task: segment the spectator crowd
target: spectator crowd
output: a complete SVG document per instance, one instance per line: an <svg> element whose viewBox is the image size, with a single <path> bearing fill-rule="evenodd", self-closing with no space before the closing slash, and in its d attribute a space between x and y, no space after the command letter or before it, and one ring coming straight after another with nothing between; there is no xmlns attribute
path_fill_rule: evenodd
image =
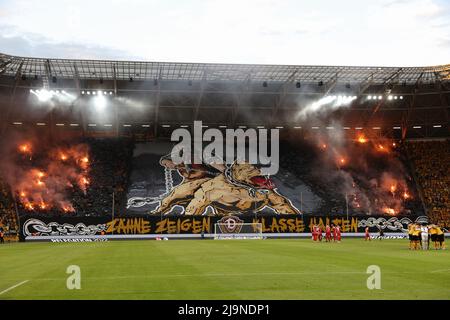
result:
<svg viewBox="0 0 450 320"><path fill-rule="evenodd" d="M422 186L424 200L431 222L438 225L443 226L448 230L450 227L450 140L443 141L412 141L408 143L408 150L417 176L418 182Z"/></svg>

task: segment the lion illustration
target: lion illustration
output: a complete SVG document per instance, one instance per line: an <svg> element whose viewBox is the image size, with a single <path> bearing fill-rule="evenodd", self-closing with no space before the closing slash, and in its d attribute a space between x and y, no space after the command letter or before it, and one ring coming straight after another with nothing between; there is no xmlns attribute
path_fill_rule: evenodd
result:
<svg viewBox="0 0 450 320"><path fill-rule="evenodd" d="M290 200L281 195L276 191L275 186L270 178L261 175L260 169L248 163L237 163L235 162L222 173L213 178L208 178L199 185L195 182L194 190L179 189L176 198L170 194L162 200L161 205L157 210L157 213L165 213L170 211L172 206L179 204L183 205L187 202L185 209L185 215L199 215L203 214L208 206L212 207L216 214L221 215L236 213L260 212L264 207L269 207L277 213L284 214L300 214L299 210L293 206ZM184 199L181 190L184 190L186 196Z"/></svg>
<svg viewBox="0 0 450 320"><path fill-rule="evenodd" d="M160 164L163 166L172 170L177 170L179 175L183 177L183 181L178 185L174 187L166 197L164 197L157 208L153 213L156 214L164 214L170 212L174 206L179 205L184 207L188 205L190 201L194 198L194 194L203 183L210 180L218 174L219 174L225 170L225 165L212 163L208 165L204 164L181 164L175 165L169 156L161 157Z"/></svg>

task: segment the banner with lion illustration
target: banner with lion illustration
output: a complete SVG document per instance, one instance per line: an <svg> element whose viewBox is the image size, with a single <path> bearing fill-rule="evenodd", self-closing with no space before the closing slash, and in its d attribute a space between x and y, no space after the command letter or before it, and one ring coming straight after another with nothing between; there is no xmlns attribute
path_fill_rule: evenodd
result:
<svg viewBox="0 0 450 320"><path fill-rule="evenodd" d="M310 190L306 184L281 168L277 174L273 176L262 175L260 166L246 162L188 164L176 164L171 160L170 153L173 145L169 142L154 142L137 145L134 154L130 186L128 191L127 208L127 214L153 214L157 215L174 214L180 214L197 216L202 215L218 215L259 213L290 214L300 214L304 211L313 212L320 204L321 199Z"/></svg>

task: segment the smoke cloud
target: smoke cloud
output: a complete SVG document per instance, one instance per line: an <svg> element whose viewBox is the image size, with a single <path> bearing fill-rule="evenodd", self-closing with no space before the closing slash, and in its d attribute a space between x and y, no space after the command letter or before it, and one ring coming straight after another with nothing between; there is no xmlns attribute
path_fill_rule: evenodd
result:
<svg viewBox="0 0 450 320"><path fill-rule="evenodd" d="M0 147L3 158L0 164L0 174L10 187L18 203L26 210L44 211L55 209L65 212L71 212L75 210L69 195L72 189L77 189L85 193L89 185L89 167L90 163L88 146L84 144L76 144L68 146L62 145L53 146L46 143L45 139L27 138L20 134L15 133L4 139Z"/></svg>

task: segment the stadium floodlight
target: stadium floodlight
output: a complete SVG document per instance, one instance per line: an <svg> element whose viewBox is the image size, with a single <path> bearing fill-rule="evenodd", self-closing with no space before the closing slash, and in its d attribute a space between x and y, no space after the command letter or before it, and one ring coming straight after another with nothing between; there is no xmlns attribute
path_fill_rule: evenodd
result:
<svg viewBox="0 0 450 320"><path fill-rule="evenodd" d="M91 94L90 91L87 91L87 95L90 95Z"/></svg>
<svg viewBox="0 0 450 320"><path fill-rule="evenodd" d="M96 91L93 91L92 94L95 95L96 95Z"/></svg>
<svg viewBox="0 0 450 320"><path fill-rule="evenodd" d="M99 90L98 93L98 95L102 95L102 91Z"/></svg>
<svg viewBox="0 0 450 320"><path fill-rule="evenodd" d="M114 93L111 91L108 93L111 95Z"/></svg>
<svg viewBox="0 0 450 320"><path fill-rule="evenodd" d="M370 94L367 98L368 100L372 100L372 96Z"/></svg>
<svg viewBox="0 0 450 320"><path fill-rule="evenodd" d="M403 96L398 97L402 100L403 98Z"/></svg>
<svg viewBox="0 0 450 320"><path fill-rule="evenodd" d="M86 93L83 91L81 91L81 94L84 95Z"/></svg>
<svg viewBox="0 0 450 320"><path fill-rule="evenodd" d="M433 128L440 128L443 126L441 125L433 125Z"/></svg>
<svg viewBox="0 0 450 320"><path fill-rule="evenodd" d="M391 95L389 95L388 98L388 100L393 100L393 96Z"/></svg>
<svg viewBox="0 0 450 320"><path fill-rule="evenodd" d="M399 98L396 96L394 96L394 100L397 100Z"/></svg>
<svg viewBox="0 0 450 320"><path fill-rule="evenodd" d="M95 98L94 99L94 103L98 111L100 111L105 108L107 100L106 102L106 98L100 95Z"/></svg>
<svg viewBox="0 0 450 320"><path fill-rule="evenodd" d="M43 102L47 101L51 99L53 95L53 93L45 89L41 90L39 90L37 95L39 100L39 101Z"/></svg>
<svg viewBox="0 0 450 320"><path fill-rule="evenodd" d="M382 96L378 96L378 100L382 100Z"/></svg>

